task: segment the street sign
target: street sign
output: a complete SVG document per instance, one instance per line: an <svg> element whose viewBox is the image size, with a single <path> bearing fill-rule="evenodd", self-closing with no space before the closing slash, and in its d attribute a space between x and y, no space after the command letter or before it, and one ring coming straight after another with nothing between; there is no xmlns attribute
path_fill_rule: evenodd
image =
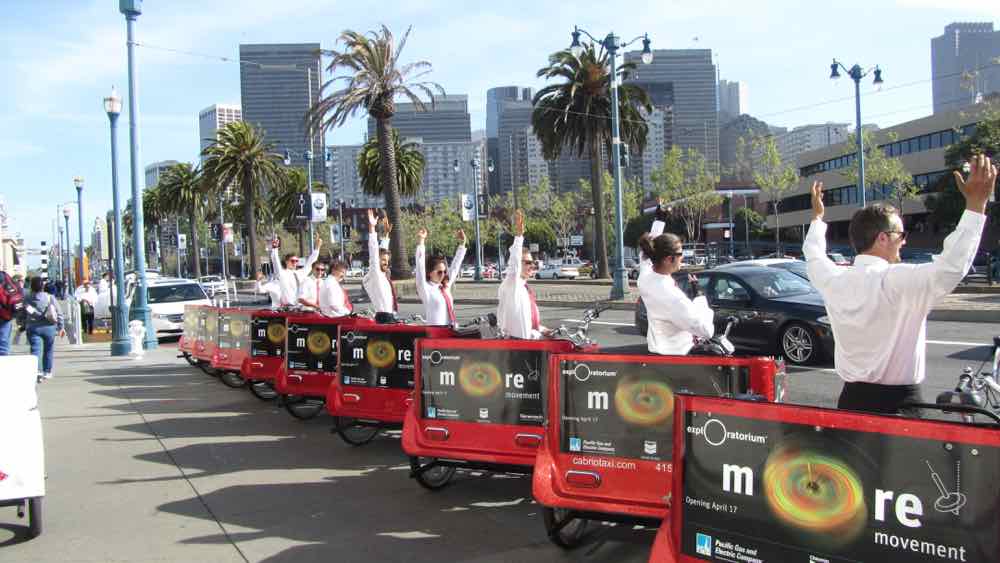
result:
<svg viewBox="0 0 1000 563"><path fill-rule="evenodd" d="M178 233L177 237L178 241L179 255L184 256L187 254L186 238L186 234L182 233Z"/></svg>
<svg viewBox="0 0 1000 563"><path fill-rule="evenodd" d="M557 246L562 247L560 248L565 248L569 246L569 238L567 237L560 237L558 238L557 239Z"/></svg>
<svg viewBox="0 0 1000 563"><path fill-rule="evenodd" d="M225 223L223 226L223 232L222 230L223 238L223 242L229 244L234 243L233 223Z"/></svg>
<svg viewBox="0 0 1000 563"><path fill-rule="evenodd" d="M583 246L583 235L570 235L570 241L569 246L575 247L579 247Z"/></svg>
<svg viewBox="0 0 1000 563"><path fill-rule="evenodd" d="M296 222L307 221L310 217L310 209L311 201L308 193L303 192L298 194L298 197L292 211L291 221Z"/></svg>
<svg viewBox="0 0 1000 563"><path fill-rule="evenodd" d="M489 216L488 203L488 198L486 194L478 194L478 210L480 219L486 218Z"/></svg>
<svg viewBox="0 0 1000 563"><path fill-rule="evenodd" d="M351 236L351 225L345 223L342 227L342 231L344 240L350 240Z"/></svg>
<svg viewBox="0 0 1000 563"><path fill-rule="evenodd" d="M474 201L469 194L460 194L460 203L462 214L462 221L473 221Z"/></svg>
<svg viewBox="0 0 1000 563"><path fill-rule="evenodd" d="M538 252L539 250L539 245L536 243L531 243L529 246L529 251L533 253Z"/></svg>
<svg viewBox="0 0 1000 563"><path fill-rule="evenodd" d="M210 223L210 236L213 241L220 241L223 235L222 231L223 227L221 223Z"/></svg>
<svg viewBox="0 0 1000 563"><path fill-rule="evenodd" d="M729 239L731 236L731 232L729 229L725 229L724 232L724 239Z"/></svg>
<svg viewBox="0 0 1000 563"><path fill-rule="evenodd" d="M311 196L311 211L312 209L311 221L314 223L324 222L327 218L327 201L325 193L313 193Z"/></svg>

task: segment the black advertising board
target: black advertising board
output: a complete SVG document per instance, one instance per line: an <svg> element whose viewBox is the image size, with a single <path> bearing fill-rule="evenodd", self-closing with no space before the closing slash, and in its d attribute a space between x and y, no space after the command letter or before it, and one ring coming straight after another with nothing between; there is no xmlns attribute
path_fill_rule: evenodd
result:
<svg viewBox="0 0 1000 563"><path fill-rule="evenodd" d="M610 361L585 361L569 360L560 362L561 416L561 452L600 455L656 461L672 460L674 395L678 393L717 395L728 393L733 371L746 369L693 364L671 364Z"/></svg>
<svg viewBox="0 0 1000 563"><path fill-rule="evenodd" d="M301 324L290 320L287 324L287 352L286 365L289 371L302 371L331 373L336 372L338 356L338 324Z"/></svg>
<svg viewBox="0 0 1000 563"><path fill-rule="evenodd" d="M995 562L1000 560L1000 486L1000 451L996 447L877 433L888 425L899 425L890 419L870 417L869 432L724 414L692 411L685 413L682 514L680 552L700 560L773 563L794 561L838 563L855 562Z"/></svg>
<svg viewBox="0 0 1000 563"><path fill-rule="evenodd" d="M414 385L415 359L414 344L416 338L425 336L421 333L378 331L348 330L343 336L341 344L342 352L340 367L342 385L398 389L412 389Z"/></svg>
<svg viewBox="0 0 1000 563"><path fill-rule="evenodd" d="M285 338L286 330L284 317L271 317L253 317L252 322L250 340L251 350L250 355L256 357L280 357L284 355Z"/></svg>
<svg viewBox="0 0 1000 563"><path fill-rule="evenodd" d="M548 353L544 351L485 349L456 349L438 350L425 348L421 356L421 376L422 416L426 419L517 425L541 426L544 420L543 408L545 396Z"/></svg>
<svg viewBox="0 0 1000 563"><path fill-rule="evenodd" d="M245 350L248 344L250 327L249 315L242 313L221 312L219 316L219 332L218 345L220 349L224 349Z"/></svg>

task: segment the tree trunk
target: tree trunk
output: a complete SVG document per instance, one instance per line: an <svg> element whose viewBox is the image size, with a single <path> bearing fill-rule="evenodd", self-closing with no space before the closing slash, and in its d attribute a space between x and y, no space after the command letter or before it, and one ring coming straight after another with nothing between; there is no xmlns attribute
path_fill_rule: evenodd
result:
<svg viewBox="0 0 1000 563"><path fill-rule="evenodd" d="M598 273L598 278L603 279L609 278L606 225L604 221L603 174L601 163L598 141L593 139L589 145L589 154L591 166L591 182L593 203L595 208L594 225L597 250L595 261Z"/></svg>
<svg viewBox="0 0 1000 563"><path fill-rule="evenodd" d="M780 246L780 221L779 208L777 203L774 204L775 222L775 253L776 257L781 257Z"/></svg>
<svg viewBox="0 0 1000 563"><path fill-rule="evenodd" d="M192 247L194 260L194 271L196 279L201 277L200 250L198 235L198 230L197 211L194 205L192 206L189 213L189 219L191 226Z"/></svg>
<svg viewBox="0 0 1000 563"><path fill-rule="evenodd" d="M244 252L249 254L251 278L253 278L260 267L260 265L257 255L257 229L254 212L254 199L253 186L249 175L245 175L242 179L242 191L246 205L244 205L244 221L247 225L248 235L247 248Z"/></svg>
<svg viewBox="0 0 1000 563"><path fill-rule="evenodd" d="M297 230L296 234L298 245L298 251L300 256L305 256L304 251L304 244L303 235L304 231L303 227L299 226Z"/></svg>
<svg viewBox="0 0 1000 563"><path fill-rule="evenodd" d="M379 149L381 183L383 187L383 192L386 202L386 209L389 220L394 227L390 233L391 253L391 273L393 280L406 279L412 276L407 250L403 236L400 201L397 182L396 169L396 157L391 135L392 131L389 117L381 117L376 120Z"/></svg>

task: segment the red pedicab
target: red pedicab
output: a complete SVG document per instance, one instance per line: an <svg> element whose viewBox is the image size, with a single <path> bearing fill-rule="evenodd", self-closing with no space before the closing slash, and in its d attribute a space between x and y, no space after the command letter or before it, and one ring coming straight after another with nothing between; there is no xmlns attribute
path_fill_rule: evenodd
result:
<svg viewBox="0 0 1000 563"><path fill-rule="evenodd" d="M193 358L193 354L199 334L199 314L198 310L202 305L185 305L183 316L183 331L178 343L179 357L183 357L191 366L197 366L197 361Z"/></svg>
<svg viewBox="0 0 1000 563"><path fill-rule="evenodd" d="M205 305L198 308L198 337L195 342L192 354L196 361L196 365L205 373L212 376L218 376L218 372L211 367L211 362L217 346L218 330L218 307Z"/></svg>
<svg viewBox="0 0 1000 563"><path fill-rule="evenodd" d="M1000 527L1000 491L995 484L1000 473L1000 426L907 418L792 405L765 404L704 397L678 397L674 428L673 502L670 525L661 527L649 561L659 563L714 561L825 561L836 563L859 561L890 561L897 563L936 561L972 561L992 563L1000 562L1000 544L996 532ZM949 413L954 406L937 406Z"/></svg>
<svg viewBox="0 0 1000 563"><path fill-rule="evenodd" d="M248 387L252 394L262 400L272 400L278 396L275 386L275 381L285 357L286 318L290 315L298 314L286 310L262 309L251 311L250 351L241 368L241 375L248 383Z"/></svg>
<svg viewBox="0 0 1000 563"><path fill-rule="evenodd" d="M219 308L218 313L218 331L216 348L210 364L213 369L218 372L221 380L228 386L235 388L243 387L246 383L241 374L244 361L249 356L250 316L250 310L235 308Z"/></svg>
<svg viewBox="0 0 1000 563"><path fill-rule="evenodd" d="M631 523L656 526L667 516L670 488L664 476L672 472L674 394L737 396L755 396L761 400L773 401L784 394L784 364L767 357L667 356L644 354L603 354L573 353L553 355L550 360L550 377L548 403L548 428L537 456L533 477L533 496L543 507L543 519L550 540L562 547L573 548L581 541L589 520ZM725 334L713 340L725 340Z"/></svg>
<svg viewBox="0 0 1000 563"><path fill-rule="evenodd" d="M353 316L329 317L316 313L306 313L286 316L285 361L281 363L275 379L275 388L288 413L301 420L311 419L321 412L326 401L328 389L337 376L340 344L338 329L342 324L350 327L374 324L368 318Z"/></svg>
<svg viewBox="0 0 1000 563"><path fill-rule="evenodd" d="M446 486L458 468L526 474L531 473L544 431L550 355L581 349L597 350L585 336L590 322L600 312L592 310L585 314L583 324L570 340L554 338L539 340L491 339L478 341L454 339L420 339L417 343L418 367L415 380L416 398L407 414L403 429L403 449L410 458L411 475L423 487L433 490Z"/></svg>
<svg viewBox="0 0 1000 563"><path fill-rule="evenodd" d="M415 341L419 338L458 338L464 333L445 326L430 326L400 323L378 324L372 323L367 326L341 327L341 354L339 360L339 376L326 391L327 411L336 418L335 431L348 443L357 446L367 444L384 428L400 428L413 399L416 356Z"/></svg>

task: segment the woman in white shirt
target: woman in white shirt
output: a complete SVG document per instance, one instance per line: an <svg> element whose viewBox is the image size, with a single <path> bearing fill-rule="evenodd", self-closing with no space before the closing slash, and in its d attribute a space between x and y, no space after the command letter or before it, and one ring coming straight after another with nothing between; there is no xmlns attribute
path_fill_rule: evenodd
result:
<svg viewBox="0 0 1000 563"><path fill-rule="evenodd" d="M300 260L296 253L285 254L283 261L279 256L280 240L276 238L272 240L272 245L270 256L275 275L280 291L280 306L294 306L298 304L298 297L301 287L319 256L322 240L317 233L314 243L313 251L306 260L304 268L298 268Z"/></svg>
<svg viewBox="0 0 1000 563"><path fill-rule="evenodd" d="M353 306L350 301L349 296L343 285L347 270L347 263L335 259L330 265L329 274L321 282L318 298L318 304L320 312L327 316L336 317L347 316L353 312Z"/></svg>
<svg viewBox="0 0 1000 563"><path fill-rule="evenodd" d="M362 284L371 301L373 309L378 313L394 313L398 311L398 303L395 289L390 277L390 254L388 248L381 248L376 228L378 221L373 209L368 209L369 228L368 248L369 256L369 268L363 279ZM386 219L384 220L386 238L392 230L390 223Z"/></svg>
<svg viewBox="0 0 1000 563"><path fill-rule="evenodd" d="M535 275L536 267L532 254L524 248L524 216L522 210L515 210L513 227L514 241L510 249L506 276L502 282L498 291L498 326L507 336L525 339L539 339L550 331L540 324L540 315L534 293L527 285L527 280Z"/></svg>
<svg viewBox="0 0 1000 563"><path fill-rule="evenodd" d="M415 255L415 283L418 296L425 307L425 320L428 325L450 325L456 322L452 289L460 273L461 267L466 251L466 237L463 230L458 231L459 244L449 268L446 259L442 256L433 256L426 259L425 242L428 233L426 229L422 228L418 231L418 242Z"/></svg>
<svg viewBox="0 0 1000 563"><path fill-rule="evenodd" d="M691 292L690 297L677 287L672 275L681 268L683 257L681 240L671 233L661 234L665 224L660 215L654 223L650 233L644 234L638 242L643 255L640 264L640 272L637 284L647 312L648 324L647 340L648 350L652 353L666 355L686 355L694 345L694 337L709 338L714 335L713 312L709 307L706 298L700 295L697 279L693 276L689 277Z"/></svg>

